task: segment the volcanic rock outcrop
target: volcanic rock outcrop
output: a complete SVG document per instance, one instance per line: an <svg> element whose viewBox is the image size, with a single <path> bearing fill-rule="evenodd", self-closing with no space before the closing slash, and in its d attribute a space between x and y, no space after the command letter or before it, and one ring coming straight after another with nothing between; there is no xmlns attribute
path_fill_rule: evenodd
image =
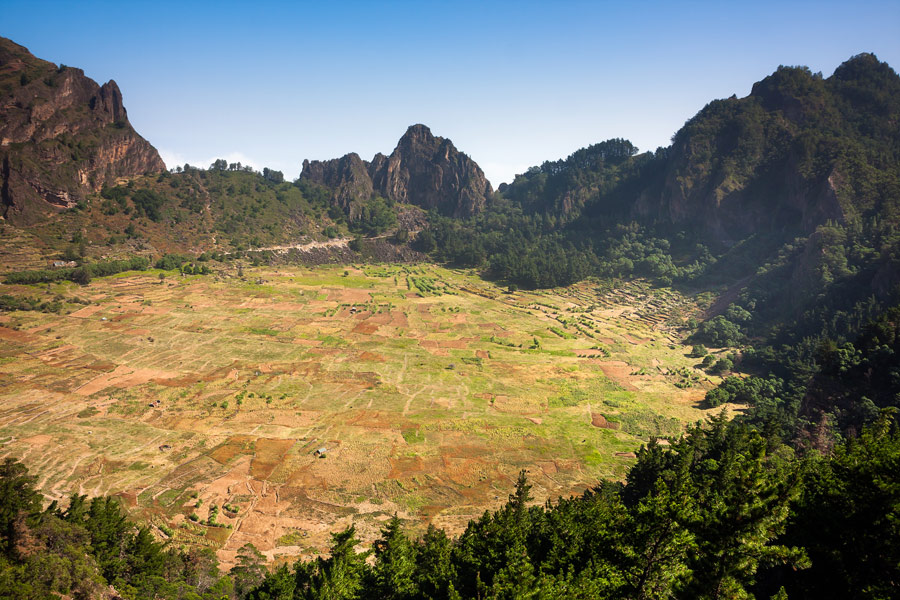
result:
<svg viewBox="0 0 900 600"><path fill-rule="evenodd" d="M469 157L456 149L449 139L434 136L426 125L416 124L407 130L390 156L377 153L371 162L364 161L354 152L341 158L324 161L304 161L301 179L323 186L331 190L333 202L341 207L353 218L358 202L367 200L376 195L398 202L411 204L427 209L435 208L443 214L459 217L465 217L481 211L493 189L479 166Z"/></svg>
<svg viewBox="0 0 900 600"><path fill-rule="evenodd" d="M26 48L0 37L0 216L11 222L26 225L42 220L49 214L74 207L86 194L100 190L104 184L141 175L165 170L165 165L154 147L139 135L130 125L118 85L112 80L100 86L80 69L55 64L36 58Z"/></svg>

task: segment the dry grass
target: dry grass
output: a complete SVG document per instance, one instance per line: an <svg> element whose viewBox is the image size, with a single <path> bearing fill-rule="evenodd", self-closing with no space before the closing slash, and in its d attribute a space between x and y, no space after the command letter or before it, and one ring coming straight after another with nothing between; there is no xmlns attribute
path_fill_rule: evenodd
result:
<svg viewBox="0 0 900 600"><path fill-rule="evenodd" d="M608 291L590 283L552 292L509 294L468 274L434 267L380 267L343 273L344 267L244 269L248 281L265 280L261 286L234 278L198 277L158 279L155 272L100 279L83 289L67 283L44 287L1 286L0 293L78 295L93 304L70 306L68 314L15 313L4 316L0 330L0 454L19 457L29 465L48 497L62 499L71 492L121 495L137 513L170 523L181 542L214 545L227 566L241 544L251 541L273 558L325 550L331 530L355 522L364 540L375 538L384 519L395 512L424 528L428 521L458 531L469 519L504 502L520 469L528 469L538 499L581 492L602 477L622 477L636 448L652 434L704 416L696 406L706 386L680 390L666 372L694 364L667 323L692 310L690 299L641 287ZM202 519L209 504L239 504L240 513L221 517L234 528L178 527L195 510ZM442 282L427 298L407 289L407 274ZM299 530L307 533L299 544L278 545Z"/></svg>

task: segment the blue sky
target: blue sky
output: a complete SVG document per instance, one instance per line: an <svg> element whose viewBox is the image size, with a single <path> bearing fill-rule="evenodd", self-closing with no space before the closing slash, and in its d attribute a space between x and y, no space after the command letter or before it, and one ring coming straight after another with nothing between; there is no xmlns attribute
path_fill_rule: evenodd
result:
<svg viewBox="0 0 900 600"><path fill-rule="evenodd" d="M711 99L748 94L753 83L782 65L806 65L829 76L848 57L867 50L900 69L900 0L873 2L625 2L467 2L336 2L125 2L0 0L0 34L25 46L41 58L81 68L99 83L114 78L121 87L132 124L158 148L170 167L185 162L206 167L216 156L282 170L289 178L298 175L303 158L324 159L355 151L368 160L377 152L389 153L409 124L424 123L478 161L495 186L534 164L563 157L583 146L614 137L626 137L643 150L668 144L673 133Z"/></svg>

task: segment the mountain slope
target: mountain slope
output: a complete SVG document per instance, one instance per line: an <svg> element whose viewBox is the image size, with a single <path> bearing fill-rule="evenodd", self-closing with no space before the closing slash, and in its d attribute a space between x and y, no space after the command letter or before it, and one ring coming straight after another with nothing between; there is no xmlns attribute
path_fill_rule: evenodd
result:
<svg viewBox="0 0 900 600"><path fill-rule="evenodd" d="M75 206L91 193L99 191L104 184L117 180L165 170L165 166L155 149L131 128L122 100L122 95L114 80L101 86L85 76L82 70L54 64L35 58L25 48L0 37L0 213L6 220L19 224L30 224L42 221L49 214Z"/></svg>
<svg viewBox="0 0 900 600"><path fill-rule="evenodd" d="M634 208L637 215L682 226L698 225L710 237L727 245L761 230L779 230L808 233L830 220L843 223L874 213L896 212L900 153L900 80L894 71L871 54L861 54L844 63L827 79L804 68L780 67L774 74L755 84L748 98L732 98L711 103L676 134L665 171L661 194L645 194Z"/></svg>
<svg viewBox="0 0 900 600"><path fill-rule="evenodd" d="M500 191L530 212L554 212L569 222L584 214L603 221L636 222L670 231L685 230L718 247L729 247L755 234L808 235L829 221L847 223L877 214L895 221L900 217L900 77L872 54L859 54L841 65L829 79L801 67L783 67L753 86L750 96L712 101L677 132L670 147L642 155L625 140L612 140L580 150L566 159L534 167Z"/></svg>

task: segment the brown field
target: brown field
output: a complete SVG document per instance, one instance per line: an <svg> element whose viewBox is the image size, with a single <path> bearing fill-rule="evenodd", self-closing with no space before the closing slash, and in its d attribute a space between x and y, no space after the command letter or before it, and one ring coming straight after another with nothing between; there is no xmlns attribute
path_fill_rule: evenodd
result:
<svg viewBox="0 0 900 600"><path fill-rule="evenodd" d="M98 279L85 288L68 283L38 286L0 286L0 294L75 296L90 304L67 302L65 314L18 312L0 316L0 454L24 460L48 498L63 500L71 493L119 495L137 516L170 525L178 542L213 546L227 568L243 543L252 542L273 560L325 552L330 533L353 522L366 542L375 538L383 522L396 512L416 532L432 522L457 534L468 520L504 503L521 469L527 469L537 501L580 492L604 478L622 478L639 445L656 435L676 435L685 423L704 417L696 405L712 382L699 370L696 385L682 389L673 371L694 366L673 324L698 310L692 299L637 283L611 290L592 281L556 291L506 293L468 273L427 266L377 266L357 267L344 277L344 267L246 268L244 281L222 266L216 276L159 278L156 271ZM205 525L211 504L239 506L237 514L221 510L217 521L232 528ZM410 279L424 276L436 282L433 291L416 290Z"/></svg>

